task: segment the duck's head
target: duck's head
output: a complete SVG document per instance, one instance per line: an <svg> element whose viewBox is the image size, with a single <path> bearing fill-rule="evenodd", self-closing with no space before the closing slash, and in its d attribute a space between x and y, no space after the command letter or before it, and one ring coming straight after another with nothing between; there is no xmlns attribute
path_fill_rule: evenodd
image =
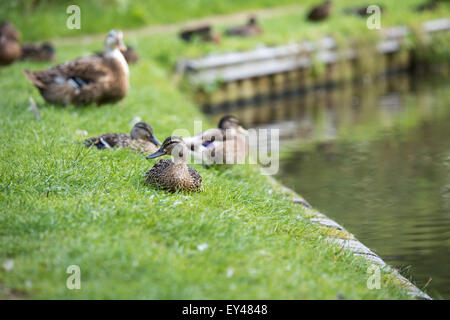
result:
<svg viewBox="0 0 450 320"><path fill-rule="evenodd" d="M158 146L162 145L154 135L152 127L148 124L144 122L137 122L132 129L131 134L132 139L138 139L147 140L153 143Z"/></svg>
<svg viewBox="0 0 450 320"><path fill-rule="evenodd" d="M0 38L6 39L10 41L19 41L20 39L20 34L16 29L12 23L8 21L2 21L0 24Z"/></svg>
<svg viewBox="0 0 450 320"><path fill-rule="evenodd" d="M168 155L172 155L176 161L185 161L189 155L189 150L187 146L183 140L179 137L175 136L171 136L166 138L162 144L159 150L152 154L147 157L147 159L153 159L161 156Z"/></svg>
<svg viewBox="0 0 450 320"><path fill-rule="evenodd" d="M247 24L251 26L254 25L258 24L257 23L257 19L256 16L250 16L248 19L248 20Z"/></svg>
<svg viewBox="0 0 450 320"><path fill-rule="evenodd" d="M123 41L123 32L119 30L110 30L107 35L105 41L105 51L109 52L115 50L115 49L122 50L126 50L126 48Z"/></svg>
<svg viewBox="0 0 450 320"><path fill-rule="evenodd" d="M220 120L218 126L219 129L226 130L234 130L239 133L247 135L248 131L241 126L238 119L235 116L231 115L224 115Z"/></svg>
<svg viewBox="0 0 450 320"><path fill-rule="evenodd" d="M48 42L44 42L46 43L43 43L41 47L43 51L51 55L55 54L55 50L54 46L50 43Z"/></svg>

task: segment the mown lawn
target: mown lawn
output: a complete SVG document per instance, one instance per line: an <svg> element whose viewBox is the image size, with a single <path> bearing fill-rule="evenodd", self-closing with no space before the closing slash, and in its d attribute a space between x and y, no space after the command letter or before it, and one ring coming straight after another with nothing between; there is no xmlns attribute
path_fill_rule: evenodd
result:
<svg viewBox="0 0 450 320"><path fill-rule="evenodd" d="M21 73L24 68L43 69L47 64L18 63L0 70L0 298L67 298L212 299L335 299L338 292L348 299L409 298L390 275L382 273L381 290L369 290L366 284L368 263L323 242L328 232L310 223L308 217L312 213L293 203L279 186L273 184L254 167L240 165L227 168L206 168L195 166L203 177L204 191L198 194L170 194L143 185L143 175L155 162L126 150L101 151L84 148L76 130L86 130L92 135L108 132L129 132L133 118L138 117L152 124L157 137L162 140L176 129L185 128L192 132L194 119L206 120L186 94L179 91L170 74L154 57L155 52L148 38L135 38L140 43L145 43L140 50L143 60L131 68L131 91L122 102L113 105L63 108L46 104ZM101 42L85 46L76 43L58 47L59 61L79 56L101 46ZM66 285L66 267L77 264L81 269L81 290L67 290ZM28 97L33 97L40 107L42 119L37 121L28 106Z"/></svg>

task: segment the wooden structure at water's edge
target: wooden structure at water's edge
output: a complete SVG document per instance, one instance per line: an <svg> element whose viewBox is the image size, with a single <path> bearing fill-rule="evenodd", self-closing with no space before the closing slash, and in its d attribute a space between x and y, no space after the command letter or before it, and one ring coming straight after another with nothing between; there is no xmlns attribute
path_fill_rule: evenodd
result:
<svg viewBox="0 0 450 320"><path fill-rule="evenodd" d="M361 79L368 82L373 77L395 71L408 69L412 64L414 51L409 50L404 44L406 39L413 32L408 27L400 26L382 30L380 40L371 47L350 46L346 48L341 48L333 38L327 37L316 42L306 41L299 43L275 47L262 47L251 51L227 53L189 60L183 59L178 62L177 71L182 74L195 89L197 102L208 111L217 106L239 103L246 100L263 99L267 97L282 95L288 92L312 89L355 79ZM425 22L422 27L422 35L429 37L433 34L446 32L450 31L450 19L441 19ZM217 89L208 91L204 88L211 84Z"/></svg>

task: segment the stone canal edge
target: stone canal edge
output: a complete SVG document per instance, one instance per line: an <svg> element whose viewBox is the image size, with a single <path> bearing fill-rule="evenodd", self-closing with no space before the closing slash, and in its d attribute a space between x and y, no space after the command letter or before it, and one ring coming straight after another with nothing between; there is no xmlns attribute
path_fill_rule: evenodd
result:
<svg viewBox="0 0 450 320"><path fill-rule="evenodd" d="M342 249L352 252L354 256L358 256L363 258L374 264L378 265L383 271L391 273L404 287L406 290L407 294L416 299L432 300L432 298L399 273L399 271L389 265L370 249L358 240L349 232L339 224L325 215L313 209L311 205L301 196L291 189L283 185L271 176L265 176L274 184L281 188L286 195L291 198L294 203L301 205L308 209L313 215L310 219L311 222L327 228L343 231L351 235L353 239L345 239L337 237L327 237L325 241Z"/></svg>

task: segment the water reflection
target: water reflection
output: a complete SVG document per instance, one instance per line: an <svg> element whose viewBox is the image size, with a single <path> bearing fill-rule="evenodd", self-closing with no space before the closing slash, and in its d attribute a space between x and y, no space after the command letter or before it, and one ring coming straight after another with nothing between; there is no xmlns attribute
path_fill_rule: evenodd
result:
<svg viewBox="0 0 450 320"><path fill-rule="evenodd" d="M278 177L284 184L295 189L317 208L339 222L387 261L409 273L421 289L430 280L427 290L434 297L450 298L450 162L450 88L448 79L434 79L430 82L422 79L411 79L404 75L390 78L378 85L348 87L327 93L318 91L310 95L294 95L280 99L225 111L235 113L247 127L275 126L280 128L284 138L289 138L289 151L283 154Z"/></svg>

